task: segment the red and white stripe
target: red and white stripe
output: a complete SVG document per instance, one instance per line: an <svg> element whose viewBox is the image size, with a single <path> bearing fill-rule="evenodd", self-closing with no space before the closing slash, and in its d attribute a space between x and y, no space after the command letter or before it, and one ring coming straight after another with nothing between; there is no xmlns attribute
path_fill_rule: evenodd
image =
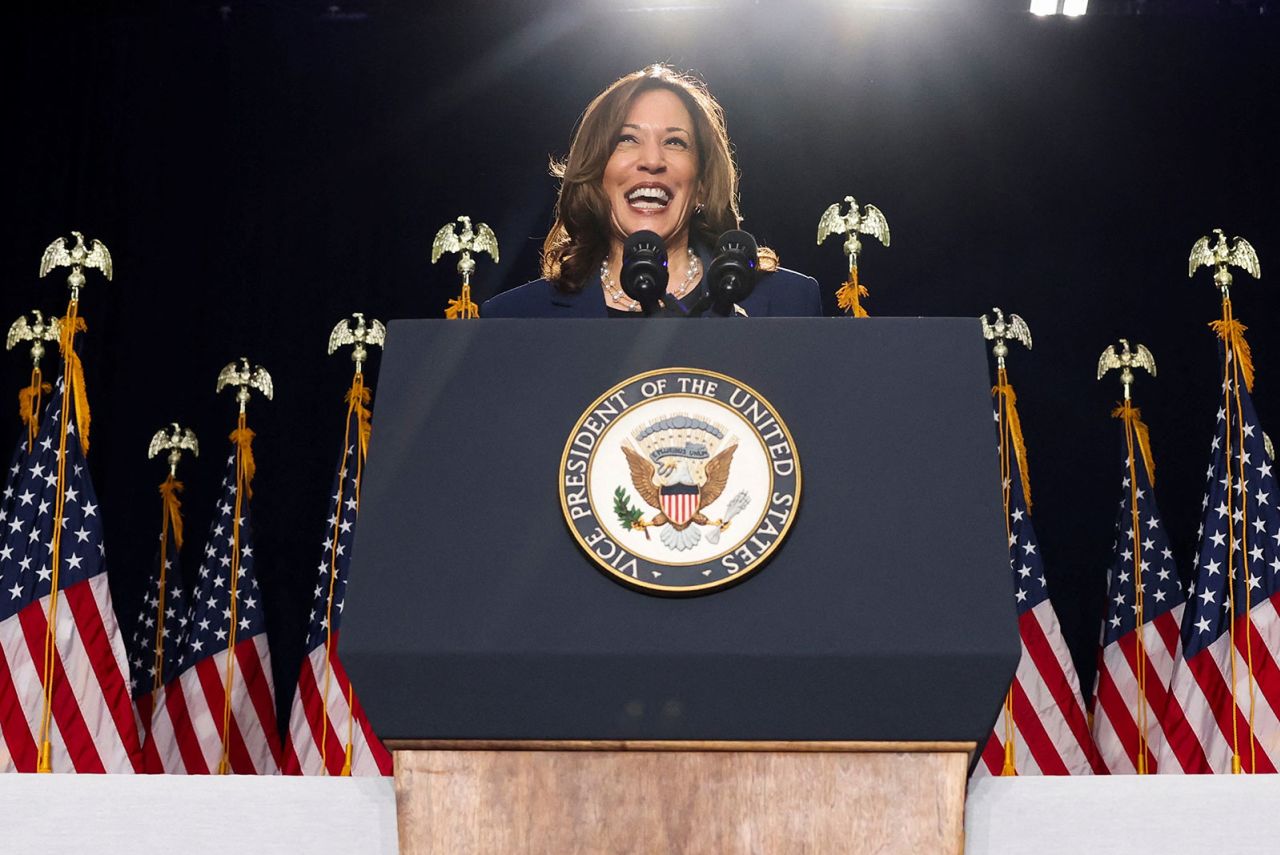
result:
<svg viewBox="0 0 1280 855"><path fill-rule="evenodd" d="M223 750L223 719L228 653L225 649L196 663L157 692L149 734L144 749L146 771L185 774L217 774ZM237 642L231 692L231 711L227 740L230 771L234 774L277 774L279 750L269 652L265 634Z"/></svg>
<svg viewBox="0 0 1280 855"><path fill-rule="evenodd" d="M124 647L113 609L105 572L61 590L57 616L51 723L49 730L52 772L105 773L128 773L142 770L139 737L129 693ZM36 772L44 686L42 675L49 599L46 595L0 625L0 771Z"/></svg>
<svg viewBox="0 0 1280 855"><path fill-rule="evenodd" d="M694 492L690 493L660 493L660 500L664 514L675 524L682 525L690 520L698 510L699 493Z"/></svg>
<svg viewBox="0 0 1280 855"><path fill-rule="evenodd" d="M337 654L335 637L331 650L327 693L325 669L325 646L318 647L304 660L292 706L282 765L284 774L321 775L341 775L344 766L347 744L351 747L351 775L379 776L392 774L392 758L373 731Z"/></svg>
<svg viewBox="0 0 1280 855"><path fill-rule="evenodd" d="M1243 772L1275 772L1280 758L1280 669L1275 658L1280 654L1280 616L1277 612L1277 595L1255 606L1250 614L1235 620L1235 656L1231 656L1231 636L1227 632L1189 661L1184 661L1174 672L1170 702L1163 721L1168 743L1161 755L1163 772L1230 773L1237 746ZM1232 701L1232 658L1235 666L1235 705Z"/></svg>
<svg viewBox="0 0 1280 855"><path fill-rule="evenodd" d="M1014 755L1018 775L1034 774L1061 775L1104 772L1092 743L1076 671L1050 601L1045 600L1020 616L1021 655L1012 685L1013 703ZM1004 763L1007 709L1002 705L998 719L973 773L975 777L1001 774Z"/></svg>
<svg viewBox="0 0 1280 855"><path fill-rule="evenodd" d="M1139 752L1139 692L1137 645L1138 635L1136 630L1125 634L1102 649L1095 685L1095 702L1092 734L1100 757L1109 773L1137 773ZM1146 772L1159 772L1159 757L1166 741L1161 722L1168 704L1169 688L1175 667L1181 658L1180 629L1183 606L1179 605L1141 626L1144 658L1146 714L1145 718Z"/></svg>

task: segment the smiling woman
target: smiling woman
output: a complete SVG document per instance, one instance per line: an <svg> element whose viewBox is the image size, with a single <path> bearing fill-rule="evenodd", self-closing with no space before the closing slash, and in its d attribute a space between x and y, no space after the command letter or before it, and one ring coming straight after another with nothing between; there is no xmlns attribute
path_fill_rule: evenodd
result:
<svg viewBox="0 0 1280 855"><path fill-rule="evenodd" d="M666 303L671 313L684 314L700 299L705 285L702 277L719 234L739 227L738 178L720 106L700 81L659 64L622 77L597 96L585 110L565 161L551 167L562 182L554 222L543 246L542 278L492 298L482 308L483 317L578 317L639 316L640 306L623 292L614 272L621 268L623 241L641 229L658 233L667 244L670 277ZM761 250L761 279L742 305L749 315L821 315L821 301L815 280L778 267L775 253Z"/></svg>

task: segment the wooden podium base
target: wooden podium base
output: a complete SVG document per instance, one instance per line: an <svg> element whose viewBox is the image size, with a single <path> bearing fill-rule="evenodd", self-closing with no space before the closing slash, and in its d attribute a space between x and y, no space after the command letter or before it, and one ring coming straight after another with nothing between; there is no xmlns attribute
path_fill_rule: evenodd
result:
<svg viewBox="0 0 1280 855"><path fill-rule="evenodd" d="M585 855L628 853L639 855L730 855L734 853L962 853L964 796L971 743L751 742L388 741L394 755L400 852L404 855L462 855L466 853Z"/></svg>

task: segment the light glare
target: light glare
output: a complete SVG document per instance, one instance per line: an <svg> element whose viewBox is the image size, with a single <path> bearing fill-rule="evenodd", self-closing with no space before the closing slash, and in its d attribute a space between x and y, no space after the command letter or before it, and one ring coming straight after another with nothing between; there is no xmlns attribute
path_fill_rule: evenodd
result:
<svg viewBox="0 0 1280 855"><path fill-rule="evenodd" d="M1062 11L1062 14L1069 16L1077 16L1084 15L1087 10L1088 0L1065 0Z"/></svg>
<svg viewBox="0 0 1280 855"><path fill-rule="evenodd" d="M1053 15L1057 13L1057 0L1031 0L1030 11L1032 14L1044 16L1045 15Z"/></svg>

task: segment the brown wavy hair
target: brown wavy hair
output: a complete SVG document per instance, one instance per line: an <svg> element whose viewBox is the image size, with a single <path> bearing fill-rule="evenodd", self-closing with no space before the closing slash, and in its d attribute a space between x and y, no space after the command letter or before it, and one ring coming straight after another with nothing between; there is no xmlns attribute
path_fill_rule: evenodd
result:
<svg viewBox="0 0 1280 855"><path fill-rule="evenodd" d="M562 180L553 225L544 242L541 264L542 275L563 291L576 292L607 255L611 233L611 204L601 184L605 166L614 150L617 136L635 98L646 91L662 88L676 93L692 116L695 148L698 158L699 209L695 208L689 227L691 244L712 244L723 231L737 228L741 219L738 204L738 173L728 138L723 111L702 81L660 63L621 77L593 99L578 122L566 160L552 162L551 173Z"/></svg>

